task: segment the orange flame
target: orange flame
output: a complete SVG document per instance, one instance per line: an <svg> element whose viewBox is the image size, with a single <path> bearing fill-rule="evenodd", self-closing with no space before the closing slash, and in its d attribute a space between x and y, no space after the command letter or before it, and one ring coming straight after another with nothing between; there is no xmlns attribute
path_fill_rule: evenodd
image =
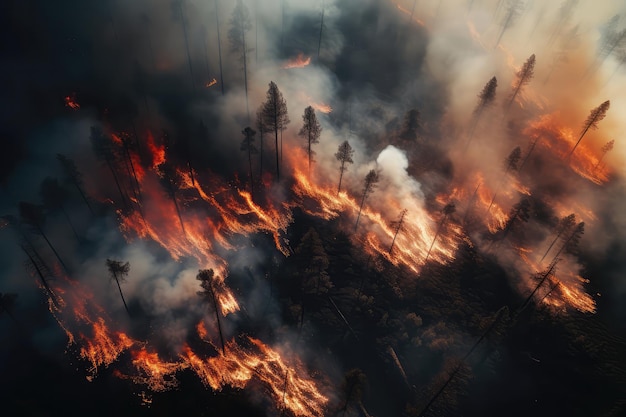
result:
<svg viewBox="0 0 626 417"><path fill-rule="evenodd" d="M207 88L213 87L212 86L217 84L217 82L216 78L213 78L213 79L206 83L205 86Z"/></svg>
<svg viewBox="0 0 626 417"><path fill-rule="evenodd" d="M304 372L299 361L290 366L278 352L265 345L261 341L247 336L244 341L249 345L246 349L232 340L226 343L226 354L215 357L203 358L197 354L188 346L184 347L181 357L185 365L192 369L201 379L204 384L217 391L221 390L225 385L237 388L244 388L254 380L260 382L271 396L279 407L287 409L296 416L311 417L324 415L324 408L328 401L327 397L321 393L316 383L311 377L303 376Z"/></svg>
<svg viewBox="0 0 626 417"><path fill-rule="evenodd" d="M310 56L306 56L302 53L299 53L297 56L289 60L283 65L282 69L302 68L309 65L311 61L311 57Z"/></svg>
<svg viewBox="0 0 626 417"><path fill-rule="evenodd" d="M161 164L166 161L165 146L163 145L157 145L155 141L154 137L151 131L147 132L146 142L151 159L151 166L153 169Z"/></svg>

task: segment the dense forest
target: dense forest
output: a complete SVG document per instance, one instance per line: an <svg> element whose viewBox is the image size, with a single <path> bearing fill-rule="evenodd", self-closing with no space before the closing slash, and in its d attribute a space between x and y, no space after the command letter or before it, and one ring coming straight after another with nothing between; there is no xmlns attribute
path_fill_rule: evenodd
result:
<svg viewBox="0 0 626 417"><path fill-rule="evenodd" d="M545 3L520 0L319 0L194 0L50 2L9 0L0 6L3 36L0 177L0 367L4 410L11 416L104 415L168 416L172 415L325 416L622 416L626 411L625 211L623 91L626 87L626 9L579 0Z"/></svg>

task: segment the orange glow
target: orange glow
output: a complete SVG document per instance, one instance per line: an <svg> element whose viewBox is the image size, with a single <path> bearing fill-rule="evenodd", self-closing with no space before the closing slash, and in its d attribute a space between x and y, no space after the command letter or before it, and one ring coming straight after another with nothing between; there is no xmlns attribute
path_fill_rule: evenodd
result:
<svg viewBox="0 0 626 417"><path fill-rule="evenodd" d="M537 145L544 147L558 157L565 159L578 139L577 134L569 128L565 127L565 123L561 121L558 112L541 116L530 124L524 133L531 137L541 136L547 139L541 140ZM586 138L578 147L568 160L571 169L580 176L588 180L600 185L608 181L611 174L610 170L606 167L597 167L599 157L589 148L588 144L592 144L591 138Z"/></svg>
<svg viewBox="0 0 626 417"><path fill-rule="evenodd" d="M135 342L122 332L112 332L107 326L103 318L98 318L93 324L91 338L80 333L79 337L83 345L80 349L80 356L91 363L90 371L94 376L97 372L99 367L106 367L115 361L122 352L134 345Z"/></svg>
<svg viewBox="0 0 626 417"><path fill-rule="evenodd" d="M166 161L165 148L163 145L157 145L155 141L154 137L151 131L147 131L146 143L149 153L151 157L151 167L154 169L161 164Z"/></svg>
<svg viewBox="0 0 626 417"><path fill-rule="evenodd" d="M244 347L232 340L226 343L226 354L213 357L204 358L196 353L188 346L184 346L181 358L185 365L194 370L205 385L217 391L221 390L226 385L236 388L244 388L254 381L263 385L265 391L269 393L278 409L285 408L295 415L304 417L323 416L328 398L321 393L315 380L307 375L301 364L297 360L292 364L287 363L276 350L270 348L257 339L247 337L242 340L247 345Z"/></svg>
<svg viewBox="0 0 626 417"><path fill-rule="evenodd" d="M80 109L80 105L76 100L75 94L74 93L72 94L64 97L65 106L70 108L74 110L76 110Z"/></svg>
<svg viewBox="0 0 626 417"><path fill-rule="evenodd" d="M409 16L412 14L410 10L409 10L397 3L395 3L398 10L404 14L405 14ZM421 26L425 27L425 26L424 22L419 19L413 13L412 21L416 23Z"/></svg>
<svg viewBox="0 0 626 417"><path fill-rule="evenodd" d="M289 60L283 65L282 69L302 68L309 65L311 61L311 57L310 56L306 56L302 53L299 53L297 56Z"/></svg>
<svg viewBox="0 0 626 417"><path fill-rule="evenodd" d="M206 83L205 86L207 88L212 87L212 86L217 84L217 81L214 77L213 79Z"/></svg>
<svg viewBox="0 0 626 417"><path fill-rule="evenodd" d="M404 218L402 230L397 236L392 255L388 253L395 231L390 225L396 215L403 209L398 201L388 200L385 215L368 205L363 206L361 217L369 225L360 230L366 230L364 237L359 233L355 238L366 243L365 248L368 253L382 256L395 265L403 264L415 272L419 272L425 260L430 246L435 236L438 225L418 203L414 204ZM307 160L299 154L300 150L292 150L290 154L294 172L294 180L293 191L297 198L297 204L307 214L329 220L337 217L344 212L356 217L359 209L360 202L345 192L337 193L335 186L324 186L316 184L310 179L306 166L298 166ZM460 227L448 221L435 242L430 257L439 262L446 262L452 258L457 244L457 238L460 233Z"/></svg>
<svg viewBox="0 0 626 417"><path fill-rule="evenodd" d="M134 383L147 386L151 390L157 392L165 391L177 386L178 382L173 375L179 370L184 369L185 365L179 362L165 362L161 360L156 352L149 352L144 346L140 350L132 352L132 363L139 374L131 377Z"/></svg>
<svg viewBox="0 0 626 417"><path fill-rule="evenodd" d="M330 105L322 103L311 103L311 105L314 109L318 111L326 114L331 113L333 109L332 108Z"/></svg>

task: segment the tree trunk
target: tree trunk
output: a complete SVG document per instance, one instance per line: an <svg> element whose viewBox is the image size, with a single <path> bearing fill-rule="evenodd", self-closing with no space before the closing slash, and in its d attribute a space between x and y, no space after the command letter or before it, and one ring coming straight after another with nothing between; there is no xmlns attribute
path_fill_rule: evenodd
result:
<svg viewBox="0 0 626 417"><path fill-rule="evenodd" d="M217 35L218 45L219 67L220 73L220 78L221 92L223 96L225 94L223 77L222 58L221 46L220 31L219 17L218 0L215 0L215 4L216 14L215 12L216 20Z"/></svg>
<svg viewBox="0 0 626 417"><path fill-rule="evenodd" d="M338 188L337 195L339 195L342 181L342 179L344 172L345 160L342 160L341 166L340 169L340 175Z"/></svg>
<svg viewBox="0 0 626 417"><path fill-rule="evenodd" d="M129 316L131 315L121 289L121 286L118 278L116 274L114 274L114 276L116 283L118 287L119 292L124 305L125 309L129 315Z"/></svg>
<svg viewBox="0 0 626 417"><path fill-rule="evenodd" d="M218 327L218 331L220 339L222 350L222 354L225 355L225 344L222 331L220 315L219 314L219 306L213 290L211 286L210 293L213 301L215 314Z"/></svg>
<svg viewBox="0 0 626 417"><path fill-rule="evenodd" d="M67 212L63 206L60 206L61 210L73 233L78 242L82 241L76 230Z"/></svg>
<svg viewBox="0 0 626 417"><path fill-rule="evenodd" d="M49 240L41 227L37 225L37 229L48 245L53 252L55 256L58 260L63 268L69 274L69 270L66 265L63 261L58 253Z"/></svg>

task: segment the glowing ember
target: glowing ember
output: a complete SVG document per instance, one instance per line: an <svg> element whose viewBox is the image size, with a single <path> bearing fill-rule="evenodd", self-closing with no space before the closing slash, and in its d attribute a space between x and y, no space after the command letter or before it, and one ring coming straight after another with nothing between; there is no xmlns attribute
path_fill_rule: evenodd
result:
<svg viewBox="0 0 626 417"><path fill-rule="evenodd" d="M309 65L311 61L311 57L310 56L306 56L302 53L299 53L296 57L289 60L283 65L282 69L302 68Z"/></svg>
<svg viewBox="0 0 626 417"><path fill-rule="evenodd" d="M80 104L76 101L76 97L74 93L70 95L64 97L65 106L70 108L74 110L76 110L80 109Z"/></svg>
<svg viewBox="0 0 626 417"><path fill-rule="evenodd" d="M165 362L161 360L156 352L149 352L145 347L140 350L132 352L132 365L136 368L138 375L130 377L135 383L146 386L151 390L157 392L165 391L178 386L178 382L173 375L179 370L184 369L185 365L179 362Z"/></svg>
<svg viewBox="0 0 626 417"><path fill-rule="evenodd" d="M206 83L205 86L207 88L212 87L212 86L217 84L217 81L214 77L213 79Z"/></svg>

